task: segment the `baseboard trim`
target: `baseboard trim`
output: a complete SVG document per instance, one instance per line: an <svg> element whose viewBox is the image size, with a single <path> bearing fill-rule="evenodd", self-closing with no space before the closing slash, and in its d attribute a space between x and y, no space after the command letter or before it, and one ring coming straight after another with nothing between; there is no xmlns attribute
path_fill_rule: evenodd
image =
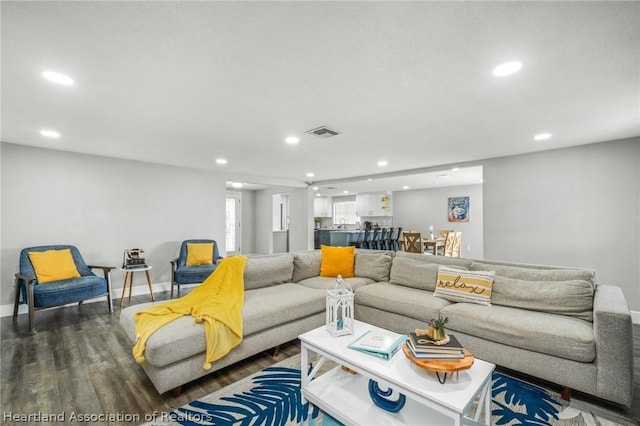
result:
<svg viewBox="0 0 640 426"><path fill-rule="evenodd" d="M132 296L149 295L149 289L147 284L134 285L131 294ZM153 283L153 292L159 292L170 291L171 287L170 282L162 282L160 283ZM0 305L0 318L14 315L13 314L13 304ZM122 287L112 290L112 297L115 306L116 302L119 304L122 293ZM28 309L27 305L21 303L18 310L19 315L28 313ZM104 303L106 299L104 297L88 300L83 303ZM59 307L73 306L77 303L73 303L73 304L63 305ZM186 285L182 285L182 287L189 287ZM125 297L128 298L128 291Z"/></svg>

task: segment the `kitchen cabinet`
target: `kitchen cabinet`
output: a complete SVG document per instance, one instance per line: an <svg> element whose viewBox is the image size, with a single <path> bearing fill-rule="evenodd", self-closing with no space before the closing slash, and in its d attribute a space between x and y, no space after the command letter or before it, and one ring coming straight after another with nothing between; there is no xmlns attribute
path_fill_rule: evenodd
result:
<svg viewBox="0 0 640 426"><path fill-rule="evenodd" d="M360 217L365 217L370 216L374 217L379 216L392 216L392 210L391 195L384 193L365 193L356 195L356 215Z"/></svg>
<svg viewBox="0 0 640 426"><path fill-rule="evenodd" d="M333 212L332 197L315 197L314 200L314 217L333 217Z"/></svg>

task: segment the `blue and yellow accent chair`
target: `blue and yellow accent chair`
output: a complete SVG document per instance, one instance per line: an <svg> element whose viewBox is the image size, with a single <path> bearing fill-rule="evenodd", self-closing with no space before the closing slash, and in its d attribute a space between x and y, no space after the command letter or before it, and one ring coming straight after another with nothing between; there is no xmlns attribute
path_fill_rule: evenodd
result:
<svg viewBox="0 0 640 426"><path fill-rule="evenodd" d="M177 293L179 296L180 290L180 285L185 284L202 283L215 269L218 263L222 258L219 253L218 245L215 240L207 239L190 239L182 242L179 255L177 258L171 261L171 297L173 300L174 292L174 286L177 286Z"/></svg>
<svg viewBox="0 0 640 426"><path fill-rule="evenodd" d="M110 272L114 267L107 266L87 265L76 247L71 245L48 245L25 248L21 250L19 264L19 273L15 273L15 282L16 290L13 317L13 322L17 321L18 307L22 295L22 303L28 304L29 324L30 334L36 334L35 321L35 311L73 303L81 304L85 300L106 296L109 312L113 313ZM103 277L94 274L92 269L102 269Z"/></svg>

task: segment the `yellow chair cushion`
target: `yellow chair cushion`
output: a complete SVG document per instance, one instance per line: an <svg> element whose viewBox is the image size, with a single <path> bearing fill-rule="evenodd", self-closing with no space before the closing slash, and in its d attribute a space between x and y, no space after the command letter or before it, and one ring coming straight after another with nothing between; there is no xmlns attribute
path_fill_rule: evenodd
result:
<svg viewBox="0 0 640 426"><path fill-rule="evenodd" d="M50 250L39 252L29 252L28 255L35 272L37 280L40 284L68 279L77 278L81 276L77 269L71 253L70 249L64 249L60 250Z"/></svg>
<svg viewBox="0 0 640 426"><path fill-rule="evenodd" d="M187 253L186 266L209 265L213 264L213 257L214 243L187 243Z"/></svg>
<svg viewBox="0 0 640 426"><path fill-rule="evenodd" d="M354 277L355 246L343 247L326 246L322 244L321 249L321 262L320 277L336 277L340 275L344 278Z"/></svg>

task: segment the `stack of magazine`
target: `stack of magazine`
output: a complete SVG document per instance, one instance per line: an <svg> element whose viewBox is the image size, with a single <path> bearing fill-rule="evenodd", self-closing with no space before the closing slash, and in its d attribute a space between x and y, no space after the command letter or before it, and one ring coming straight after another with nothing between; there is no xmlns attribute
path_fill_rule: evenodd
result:
<svg viewBox="0 0 640 426"><path fill-rule="evenodd" d="M407 346L417 359L459 359L464 358L464 349L463 347L454 335L449 335L449 343L439 345L434 341L425 336L418 336L414 333L410 333L406 341Z"/></svg>
<svg viewBox="0 0 640 426"><path fill-rule="evenodd" d="M395 353L399 350L402 344L407 338L407 336L384 330L369 330L360 336L347 347L352 349L387 360L391 359Z"/></svg>

